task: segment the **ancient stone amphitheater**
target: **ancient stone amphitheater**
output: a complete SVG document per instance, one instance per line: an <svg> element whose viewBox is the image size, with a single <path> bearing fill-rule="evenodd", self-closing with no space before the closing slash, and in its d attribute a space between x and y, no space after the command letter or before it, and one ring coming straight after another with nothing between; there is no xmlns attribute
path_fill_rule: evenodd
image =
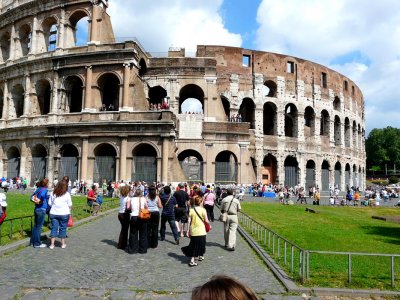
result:
<svg viewBox="0 0 400 300"><path fill-rule="evenodd" d="M51 181L68 174L72 180L78 179L90 182L102 182L106 180L137 180L166 182L193 181L246 184L256 182L309 186L316 185L326 190L335 184L344 189L347 185L363 188L365 175L364 127L364 99L360 90L352 80L324 66L292 56L231 47L199 45L195 56L185 56L185 49L171 49L163 56L148 53L135 38L117 43L107 9L113 1L99 0L13 0L0 0L0 169L3 176L10 178L20 176L28 178L31 186L36 179L47 176ZM80 23L88 27L86 40L82 41L82 27Z"/></svg>

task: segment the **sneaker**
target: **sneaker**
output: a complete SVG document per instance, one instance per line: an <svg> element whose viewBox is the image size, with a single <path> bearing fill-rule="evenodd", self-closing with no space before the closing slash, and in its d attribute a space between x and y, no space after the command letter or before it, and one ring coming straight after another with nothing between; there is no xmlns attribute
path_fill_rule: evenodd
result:
<svg viewBox="0 0 400 300"><path fill-rule="evenodd" d="M66 244L64 244L60 246L62 247L60 248L65 249L66 248Z"/></svg>
<svg viewBox="0 0 400 300"><path fill-rule="evenodd" d="M228 246L227 250L230 251L235 251L235 248L234 247L230 248Z"/></svg>
<svg viewBox="0 0 400 300"><path fill-rule="evenodd" d="M48 246L45 244L41 244L37 246L32 246L35 248L45 248Z"/></svg>
<svg viewBox="0 0 400 300"><path fill-rule="evenodd" d="M204 259L204 257L203 256L199 256L198 259L198 261L203 261Z"/></svg>
<svg viewBox="0 0 400 300"><path fill-rule="evenodd" d="M179 239L176 240L176 245L179 245Z"/></svg>
<svg viewBox="0 0 400 300"><path fill-rule="evenodd" d="M52 251L53 250L55 246L54 245L50 245L49 247Z"/></svg>

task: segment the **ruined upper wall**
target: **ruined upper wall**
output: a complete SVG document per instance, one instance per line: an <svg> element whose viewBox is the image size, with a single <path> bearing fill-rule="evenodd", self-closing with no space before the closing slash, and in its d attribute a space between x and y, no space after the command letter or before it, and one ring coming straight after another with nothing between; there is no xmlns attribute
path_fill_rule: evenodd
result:
<svg viewBox="0 0 400 300"><path fill-rule="evenodd" d="M304 96L308 98L312 98L315 91L315 87L319 86L322 98L329 98L329 92L332 91L335 96L342 96L346 99L350 99L356 102L359 107L364 107L364 100L362 92L354 82L349 78L337 72L322 65L293 56L260 51L251 50L235 47L220 46L198 45L197 50L196 57L211 57L216 59L217 63L217 70L219 83L221 90L226 89L229 84L229 79L231 74L237 74L240 79L240 90L247 90L252 88L254 74L262 74L265 82L269 80L276 81L277 76L285 78L286 84L286 94L296 94L296 84L299 80L304 82Z"/></svg>

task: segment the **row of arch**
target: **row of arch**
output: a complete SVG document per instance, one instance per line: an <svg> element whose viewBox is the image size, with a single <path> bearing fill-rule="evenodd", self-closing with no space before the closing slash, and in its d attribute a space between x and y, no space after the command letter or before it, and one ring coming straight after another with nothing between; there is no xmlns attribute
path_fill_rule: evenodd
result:
<svg viewBox="0 0 400 300"><path fill-rule="evenodd" d="M157 182L157 170L158 150L149 144L143 143L135 147L132 151L132 165L131 180L136 181ZM93 153L94 159L93 182L116 181L116 172L117 150L113 145L106 143L102 143L95 147ZM236 183L238 179L238 162L236 157L231 151L222 151L215 157L215 178L217 183ZM72 181L79 179L79 150L74 144L64 144L60 149L58 160L58 173L62 176L68 175ZM203 160L200 154L194 150L187 150L180 153L178 159L188 182L197 182L203 180ZM40 178L46 177L48 152L42 144L36 144L31 151L32 156L30 180L31 184ZM20 151L17 147L13 146L6 151L6 170L7 178L14 178L20 176L21 157Z"/></svg>
<svg viewBox="0 0 400 300"><path fill-rule="evenodd" d="M16 59L27 55L33 52L38 53L56 50L60 37L60 18L56 15L42 19L35 30L34 25L34 19L24 23L15 29L13 28L4 29L0 31L0 63L5 62L10 59ZM85 10L77 10L69 16L67 24L64 24L65 36L64 40L66 48L83 45L88 42L88 22L90 14ZM15 30L15 34L11 33Z"/></svg>

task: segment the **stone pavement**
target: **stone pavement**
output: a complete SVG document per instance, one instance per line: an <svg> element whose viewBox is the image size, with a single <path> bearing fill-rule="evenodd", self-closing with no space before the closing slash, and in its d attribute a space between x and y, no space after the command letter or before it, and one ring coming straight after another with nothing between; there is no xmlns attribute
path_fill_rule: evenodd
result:
<svg viewBox="0 0 400 300"><path fill-rule="evenodd" d="M300 296L286 295L283 287L245 241L238 235L237 249L233 253L224 249L222 222L212 222L213 230L208 234L205 259L196 267L188 267L188 258L183 256L180 248L188 244L189 238L182 238L179 247L175 244L168 224L166 241L160 242L158 249L149 249L147 254L129 254L116 248L120 227L116 210L108 215L94 219L93 221L69 230L66 249L61 249L58 243L53 251L48 248L38 249L27 247L0 257L0 299L70 299L74 298L85 299L190 299L192 288L204 283L212 276L218 274L226 274L236 278L253 289L264 299L301 299Z"/></svg>

